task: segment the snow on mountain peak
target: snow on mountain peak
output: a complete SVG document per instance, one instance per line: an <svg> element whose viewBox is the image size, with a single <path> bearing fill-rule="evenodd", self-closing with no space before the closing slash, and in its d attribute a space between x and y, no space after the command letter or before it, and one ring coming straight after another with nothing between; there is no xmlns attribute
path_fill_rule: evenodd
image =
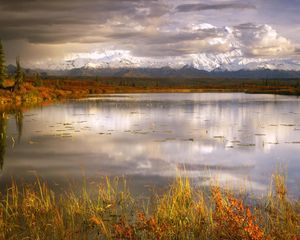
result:
<svg viewBox="0 0 300 240"><path fill-rule="evenodd" d="M133 55L131 51L127 50L114 50L96 51L89 53L79 53L70 55L61 62L53 62L49 61L43 64L45 69L56 70L68 70L74 68L157 68L165 67L180 68L187 65L202 70L212 71L216 69L220 69L232 71L243 69L255 69L264 68L286 70L300 70L300 61L286 57L285 53L292 51L293 47L288 40L282 37L269 25L252 25L246 24L233 27L217 27L207 23L193 24L184 30L192 36L200 34L199 40L196 36L193 43L198 52L188 52L178 56L153 57L149 56L142 57ZM186 38L181 36L179 31L178 39ZM187 44L183 47L189 50L189 45ZM210 33L214 33L214 35L210 37ZM269 46L270 41L272 46Z"/></svg>
<svg viewBox="0 0 300 240"><path fill-rule="evenodd" d="M181 68L184 66L188 65L200 70L212 71L218 69L233 71L244 69L248 69L252 70L262 68L286 70L300 70L300 64L298 61L284 58L275 59L269 58L263 58L245 57L240 49L236 48L228 52L216 54L214 53L208 53L190 54L184 57L179 57L151 58L145 58L132 56L129 52L119 51L113 51L102 53L96 53L89 55L78 55L71 59L66 60L60 63L49 63L45 69L54 70L69 70L75 68L88 68L92 69L103 68L138 68L142 67L155 68L167 67L176 68Z"/></svg>
<svg viewBox="0 0 300 240"><path fill-rule="evenodd" d="M216 29L216 27L208 23L202 23L200 24L192 24L192 25L191 29L195 31L200 30Z"/></svg>

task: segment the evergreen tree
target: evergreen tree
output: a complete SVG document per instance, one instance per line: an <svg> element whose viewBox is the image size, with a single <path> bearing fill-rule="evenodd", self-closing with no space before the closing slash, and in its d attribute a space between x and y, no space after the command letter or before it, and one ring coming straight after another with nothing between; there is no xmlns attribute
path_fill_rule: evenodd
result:
<svg viewBox="0 0 300 240"><path fill-rule="evenodd" d="M56 80L55 87L55 88L60 89L61 85L59 80Z"/></svg>
<svg viewBox="0 0 300 240"><path fill-rule="evenodd" d="M26 76L25 71L22 71L22 81L25 82L26 80Z"/></svg>
<svg viewBox="0 0 300 240"><path fill-rule="evenodd" d="M3 86L4 81L6 77L6 70L5 59L3 46L1 40L0 41L0 86Z"/></svg>
<svg viewBox="0 0 300 240"><path fill-rule="evenodd" d="M39 87L43 85L43 82L39 73L36 73L35 76L34 85L38 87Z"/></svg>
<svg viewBox="0 0 300 240"><path fill-rule="evenodd" d="M23 83L24 77L24 76L20 63L20 61L19 56L16 60L16 68L15 83L14 91L19 90Z"/></svg>

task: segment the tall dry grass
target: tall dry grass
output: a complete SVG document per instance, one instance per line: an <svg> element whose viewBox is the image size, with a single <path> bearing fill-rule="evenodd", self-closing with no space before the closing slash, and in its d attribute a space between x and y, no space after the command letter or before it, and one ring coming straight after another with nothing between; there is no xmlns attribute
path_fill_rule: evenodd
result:
<svg viewBox="0 0 300 240"><path fill-rule="evenodd" d="M115 179L102 181L99 185L97 194L89 193L84 182L81 190L76 189L67 191L63 194L56 194L43 182L38 179L34 184L19 187L14 181L0 199L0 239L115 239L247 239L251 240L272 239L298 240L300 235L300 201L289 201L284 176L277 174L273 178L273 185L272 190L266 198L259 201L255 205L247 206L244 200L232 193L217 186L211 186L208 190L192 188L188 178L177 178L168 191L161 195L157 196L149 209L141 202L132 197L124 180Z"/></svg>

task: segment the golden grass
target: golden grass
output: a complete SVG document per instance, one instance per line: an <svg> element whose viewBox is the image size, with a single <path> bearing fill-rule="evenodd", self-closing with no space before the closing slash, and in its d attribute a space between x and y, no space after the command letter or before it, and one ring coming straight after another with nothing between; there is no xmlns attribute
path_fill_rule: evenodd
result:
<svg viewBox="0 0 300 240"><path fill-rule="evenodd" d="M251 240L272 239L298 240L300 235L300 206L299 201L292 201L288 199L284 176L276 174L274 178L273 189L265 199L258 201L259 204L249 206L241 199L229 191L223 190L216 186L211 186L208 190L192 188L188 178L177 178L167 192L155 198L152 209L141 207L143 203L139 200L133 199L126 185L126 180L119 181L119 179L110 180L107 178L99 184L97 194L90 194L84 184L80 191L69 190L62 194L56 194L43 182L38 179L33 184L20 187L13 181L11 186L0 199L0 239L247 239Z"/></svg>
<svg viewBox="0 0 300 240"><path fill-rule="evenodd" d="M257 93L296 95L300 94L299 83L290 82L285 82L281 80L277 83L275 82L269 85L263 84L263 80L254 80L244 84L244 80L228 80L224 81L221 79L208 79L210 80L201 79L198 81L191 79L188 81L194 81L192 85L187 84L185 79L177 80L173 83L170 79L157 79L153 78L147 79L140 79L108 78L102 77L97 80L87 79L52 79L42 80L38 85L34 79L28 78L17 92L0 89L0 107L9 105L11 106L20 105L24 106L37 105L59 101L67 99L73 99L85 97L91 94L103 94L126 93L191 93L214 92L234 92ZM13 84L13 80L6 80L5 87L9 87Z"/></svg>

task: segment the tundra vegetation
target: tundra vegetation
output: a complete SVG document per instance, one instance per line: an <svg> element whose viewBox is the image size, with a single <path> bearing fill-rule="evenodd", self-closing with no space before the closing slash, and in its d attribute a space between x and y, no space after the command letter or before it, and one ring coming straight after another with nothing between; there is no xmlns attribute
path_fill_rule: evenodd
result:
<svg viewBox="0 0 300 240"><path fill-rule="evenodd" d="M188 178L178 177L166 192L157 194L147 201L133 196L126 184L126 179L105 179L100 182L96 192L90 190L84 181L81 190L71 187L62 193L56 191L47 185L45 181L38 179L33 183L29 184L12 181L11 185L3 190L0 194L0 239L160 239L243 239L254 240L269 239L300 240L300 200L293 200L289 199L285 182L285 176L281 174L275 174L272 179L272 186L268 195L262 199L247 198L245 195L224 189L215 184L204 188L194 188ZM40 104L72 98L79 98L92 94L115 93L170 92L238 92L287 94L300 95L299 79L282 80L278 79L265 81L264 79L204 79L190 78L186 79L166 78L126 78L102 77L73 78L63 77L46 77L37 72L32 75L25 76L18 57L16 61L16 70L14 75L7 74L3 49L0 41L0 108L18 109L18 105L27 105ZM8 117L6 113L0 113L0 172L2 168L7 137L6 132ZM22 120L23 116L21 111L15 111L18 133L22 134Z"/></svg>
<svg viewBox="0 0 300 240"><path fill-rule="evenodd" d="M238 194L221 188L217 185L212 185L207 188L198 188L192 187L189 179L184 177L178 177L165 193L155 196L150 202L136 198L131 195L124 179L103 179L98 186L96 194L89 191L85 181L81 190L71 188L63 193L57 194L43 181L38 178L34 184L25 184L21 187L13 181L10 187L0 196L0 239L127 239L247 239L251 240L270 239L298 240L300 235L300 201L293 201L288 198L284 175L276 174L273 177L273 187L265 198L259 200L249 199L242 194Z"/></svg>
<svg viewBox="0 0 300 240"><path fill-rule="evenodd" d="M139 77L108 77L94 76L84 77L50 76L38 71L30 71L21 67L20 58L17 57L16 62L15 71L8 74L5 59L3 47L0 40L0 108L6 106L46 104L50 102L61 101L66 99L70 99L86 97L90 94L123 93L174 93L178 92L182 93L199 92L234 92L257 93L283 94L292 95L300 95L300 79L295 78L287 79L237 79L217 77L198 77L180 78L169 77L159 78L157 77L153 78L145 76Z"/></svg>

